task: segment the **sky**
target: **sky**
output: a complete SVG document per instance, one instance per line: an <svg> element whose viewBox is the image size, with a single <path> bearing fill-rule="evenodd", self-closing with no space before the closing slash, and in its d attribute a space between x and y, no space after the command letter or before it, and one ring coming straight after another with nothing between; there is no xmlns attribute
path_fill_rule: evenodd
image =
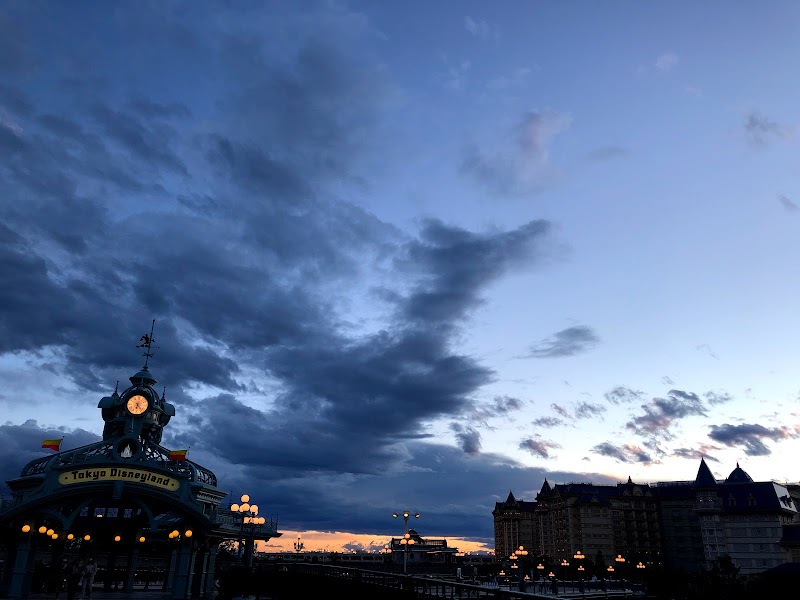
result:
<svg viewBox="0 0 800 600"><path fill-rule="evenodd" d="M511 492L529 502L548 483L694 480L702 456L716 476L724 479L739 463L756 481L799 481L795 458L800 452L800 318L800 156L799 3L789 1L431 2L60 2L7 0L0 4L0 440L0 481L16 478L27 461L47 454L40 441L63 436L65 450L98 441L103 425L96 403L143 366L139 340L155 321L152 373L177 411L162 439L168 448L189 448L189 458L212 470L233 499L246 492L285 534L269 546L288 549L300 534L308 549L379 548L404 528L392 512L420 512L411 524L425 537L444 537L462 550L493 549L492 509Z"/></svg>

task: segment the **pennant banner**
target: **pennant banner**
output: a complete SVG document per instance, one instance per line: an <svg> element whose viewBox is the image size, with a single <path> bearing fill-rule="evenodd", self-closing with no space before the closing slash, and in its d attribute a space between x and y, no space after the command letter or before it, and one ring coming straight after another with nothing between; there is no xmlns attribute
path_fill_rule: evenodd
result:
<svg viewBox="0 0 800 600"><path fill-rule="evenodd" d="M60 446L64 438L60 439L54 439L44 440L41 447L46 449L50 449L57 452L60 451Z"/></svg>
<svg viewBox="0 0 800 600"><path fill-rule="evenodd" d="M169 452L168 459L172 461L183 461L187 460L188 449L184 450L173 450Z"/></svg>

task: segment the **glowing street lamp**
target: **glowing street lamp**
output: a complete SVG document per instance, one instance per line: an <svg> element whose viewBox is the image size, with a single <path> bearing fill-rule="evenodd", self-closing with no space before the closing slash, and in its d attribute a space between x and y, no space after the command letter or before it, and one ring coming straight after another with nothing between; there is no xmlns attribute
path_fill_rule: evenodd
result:
<svg viewBox="0 0 800 600"><path fill-rule="evenodd" d="M409 518L412 514L407 509L401 513L394 512L392 515L395 519L402 515L404 520L404 524L405 528L404 533L408 533L409 528L408 525ZM413 513L414 518L420 518L420 513Z"/></svg>
<svg viewBox="0 0 800 600"><path fill-rule="evenodd" d="M255 504L250 504L250 496L244 493L240 498L241 504L234 503L230 507L230 511L237 517L241 519L239 539L238 557L241 559L243 547L243 542L247 539L246 566L252 566L255 541L255 533L265 522L265 518L257 516L260 508ZM247 536L245 536L245 528L247 531Z"/></svg>
<svg viewBox="0 0 800 600"><path fill-rule="evenodd" d="M529 553L529 551L525 549L523 545L520 545L514 554L518 557L521 568L520 567L519 574L520 577L519 582L519 590L523 592L525 591L525 580L523 576L525 571L525 564L524 559Z"/></svg>
<svg viewBox="0 0 800 600"><path fill-rule="evenodd" d="M409 546L415 544L415 540L411 537L409 533L405 533L404 537L400 540L400 544L402 545L404 550L403 573L405 576L407 573L407 562L408 556Z"/></svg>
<svg viewBox="0 0 800 600"><path fill-rule="evenodd" d="M646 569L646 567L640 560L636 566L635 564L635 568L641 573L641 577L640 578L642 583L644 580L644 569Z"/></svg>

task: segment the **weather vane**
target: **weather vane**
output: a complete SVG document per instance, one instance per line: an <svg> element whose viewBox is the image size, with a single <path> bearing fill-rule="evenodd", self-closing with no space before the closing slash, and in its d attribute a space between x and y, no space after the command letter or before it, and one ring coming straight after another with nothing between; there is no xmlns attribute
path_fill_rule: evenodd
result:
<svg viewBox="0 0 800 600"><path fill-rule="evenodd" d="M153 319L151 327L151 331L149 335L147 334L143 335L140 339L141 344L140 344L135 347L140 348L146 348L146 352L142 355L146 358L144 366L144 369L147 369L149 358L153 356L150 349L158 349L158 346L153 346L154 340L153 334L155 322L155 319Z"/></svg>

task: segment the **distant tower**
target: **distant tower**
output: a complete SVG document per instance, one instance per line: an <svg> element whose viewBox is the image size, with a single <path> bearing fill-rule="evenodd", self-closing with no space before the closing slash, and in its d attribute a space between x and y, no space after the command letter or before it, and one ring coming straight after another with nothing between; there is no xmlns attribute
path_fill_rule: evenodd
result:
<svg viewBox="0 0 800 600"><path fill-rule="evenodd" d="M103 432L103 441L112 442L120 455L126 458L132 458L144 451L149 444L158 445L162 439L163 429L175 414L175 409L173 405L165 401L165 393L160 398L154 387L157 382L148 369L149 358L153 356L153 331L155 320L150 333L142 336L139 348L144 348L145 364L141 370L129 378L132 385L120 394L115 389L112 395L102 398L98 404L105 424Z"/></svg>

